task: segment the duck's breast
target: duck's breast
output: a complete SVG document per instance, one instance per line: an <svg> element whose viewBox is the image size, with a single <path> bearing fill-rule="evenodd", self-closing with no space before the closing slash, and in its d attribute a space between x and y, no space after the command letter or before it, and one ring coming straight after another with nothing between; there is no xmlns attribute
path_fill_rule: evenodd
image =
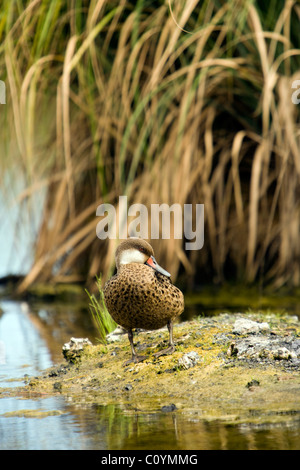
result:
<svg viewBox="0 0 300 470"><path fill-rule="evenodd" d="M129 264L122 267L120 271L107 282L104 287L104 292L105 302L109 312L115 321L127 329L132 328L155 329L160 328L165 325L168 321L180 315L184 309L184 300L183 295L180 290L171 283L170 279L158 273L150 267L140 264Z"/></svg>

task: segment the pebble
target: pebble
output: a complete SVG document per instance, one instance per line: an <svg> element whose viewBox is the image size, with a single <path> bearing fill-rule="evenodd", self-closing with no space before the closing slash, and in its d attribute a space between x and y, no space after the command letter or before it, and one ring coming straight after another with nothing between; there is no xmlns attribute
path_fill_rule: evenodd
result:
<svg viewBox="0 0 300 470"><path fill-rule="evenodd" d="M164 412L171 412L176 410L177 408L175 404L172 404L168 405L162 406L161 411Z"/></svg>
<svg viewBox="0 0 300 470"><path fill-rule="evenodd" d="M297 358L297 354L296 356L295 352L291 351L285 347L283 347L273 351L273 355L274 359L279 360L286 360L290 359Z"/></svg>
<svg viewBox="0 0 300 470"><path fill-rule="evenodd" d="M61 391L62 389L62 383L60 382L55 382L53 385L54 390Z"/></svg>
<svg viewBox="0 0 300 470"><path fill-rule="evenodd" d="M252 380L251 381L247 383L246 387L249 389L251 389L253 387L258 386L260 385L260 381L254 379Z"/></svg>
<svg viewBox="0 0 300 470"><path fill-rule="evenodd" d="M89 340L88 338L76 338L72 337L69 342L64 344L62 348L62 351L64 358L71 362L75 360L76 360L76 358L80 357L85 347L92 344Z"/></svg>
<svg viewBox="0 0 300 470"><path fill-rule="evenodd" d="M69 342L64 344L62 348L63 351L68 351L72 350L73 351L77 351L81 350L87 345L92 345L88 338L76 338L72 337Z"/></svg>
<svg viewBox="0 0 300 470"><path fill-rule="evenodd" d="M190 352L185 354L180 358L178 360L178 366L182 369L188 369L195 366L199 361L200 360L199 355L198 353L194 351L190 351Z"/></svg>

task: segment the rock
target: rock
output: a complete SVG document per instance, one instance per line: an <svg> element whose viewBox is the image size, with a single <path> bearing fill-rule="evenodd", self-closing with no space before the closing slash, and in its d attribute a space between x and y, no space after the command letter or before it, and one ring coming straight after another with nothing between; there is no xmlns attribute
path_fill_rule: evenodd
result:
<svg viewBox="0 0 300 470"><path fill-rule="evenodd" d="M69 369L69 367L64 367L66 366L62 365L61 366L55 369L50 370L49 374L48 375L49 377L53 377L60 376L67 373Z"/></svg>
<svg viewBox="0 0 300 470"><path fill-rule="evenodd" d="M69 342L70 343L65 343L62 348L62 352L64 356L69 362L73 362L80 357L85 347L92 344L89 340L88 338L76 338L72 337Z"/></svg>
<svg viewBox="0 0 300 470"><path fill-rule="evenodd" d="M164 412L171 412L176 410L177 409L175 404L172 404L168 405L162 406L161 411Z"/></svg>
<svg viewBox="0 0 300 470"><path fill-rule="evenodd" d="M63 390L62 389L62 383L60 382L55 382L53 385L53 389L59 391Z"/></svg>
<svg viewBox="0 0 300 470"><path fill-rule="evenodd" d="M178 360L178 365L180 369L185 369L185 370L195 366L199 361L200 358L199 357L198 353L194 351L190 351L190 352L185 354L180 358Z"/></svg>
<svg viewBox="0 0 300 470"><path fill-rule="evenodd" d="M297 358L297 354L296 356L295 352L291 351L285 347L283 347L273 351L273 358L277 360L286 360L290 359Z"/></svg>
<svg viewBox="0 0 300 470"><path fill-rule="evenodd" d="M251 336L234 340L236 341L230 343L227 353L228 357L236 356L237 358L278 360L297 359L300 355L300 340L293 338L279 338L272 335L264 336L252 334Z"/></svg>
<svg viewBox="0 0 300 470"><path fill-rule="evenodd" d="M260 385L260 381L254 379L252 380L251 381L247 383L246 387L250 390L254 387L258 386Z"/></svg>
<svg viewBox="0 0 300 470"><path fill-rule="evenodd" d="M235 342L232 342L227 350L227 353L226 353L228 357L232 356L236 356L238 354L238 350L235 345Z"/></svg>
<svg viewBox="0 0 300 470"><path fill-rule="evenodd" d="M122 336L123 335L127 333L125 329L120 326L119 325L116 329L107 335L106 336L106 340L110 343L112 343L120 340Z"/></svg>
<svg viewBox="0 0 300 470"><path fill-rule="evenodd" d="M258 333L261 331L265 331L270 329L269 324L265 322L261 323L256 322L252 320L243 318L238 318L235 322L233 328L233 333L239 335Z"/></svg>

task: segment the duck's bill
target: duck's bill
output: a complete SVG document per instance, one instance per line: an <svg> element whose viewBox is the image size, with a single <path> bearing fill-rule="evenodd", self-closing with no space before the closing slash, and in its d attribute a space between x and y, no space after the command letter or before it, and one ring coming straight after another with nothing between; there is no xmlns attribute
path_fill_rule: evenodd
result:
<svg viewBox="0 0 300 470"><path fill-rule="evenodd" d="M170 277L172 275L164 269L158 264L153 256L152 256L144 263L148 265L160 273L166 276L166 277Z"/></svg>

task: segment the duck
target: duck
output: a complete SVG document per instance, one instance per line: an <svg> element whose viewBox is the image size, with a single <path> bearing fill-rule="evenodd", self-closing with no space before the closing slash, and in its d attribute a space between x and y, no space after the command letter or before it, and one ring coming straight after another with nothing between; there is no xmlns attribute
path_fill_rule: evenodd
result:
<svg viewBox="0 0 300 470"><path fill-rule="evenodd" d="M173 328L174 320L181 315L184 310L184 295L172 282L170 273L163 268L157 263L152 246L145 239L132 237L121 242L115 251L116 274L106 282L103 289L104 299L107 309L114 321L126 330L132 353L131 358L123 364L138 363L143 361L148 357L138 355L134 347L133 334L133 329L154 330L167 326L169 334L169 346L153 355L156 357L171 354L176 350L173 338Z"/></svg>

